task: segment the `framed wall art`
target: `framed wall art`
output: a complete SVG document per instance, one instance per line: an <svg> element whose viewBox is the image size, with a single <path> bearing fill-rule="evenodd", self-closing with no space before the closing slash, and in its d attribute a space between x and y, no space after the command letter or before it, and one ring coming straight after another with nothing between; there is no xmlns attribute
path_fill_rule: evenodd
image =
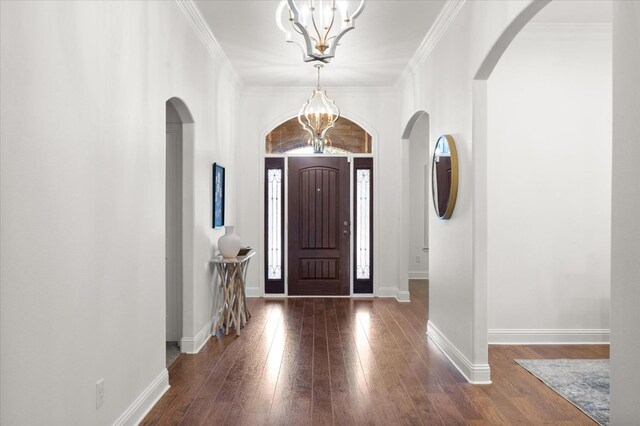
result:
<svg viewBox="0 0 640 426"><path fill-rule="evenodd" d="M216 228L224 226L225 200L225 168L215 162L213 165L213 184L212 186L213 192L212 227Z"/></svg>

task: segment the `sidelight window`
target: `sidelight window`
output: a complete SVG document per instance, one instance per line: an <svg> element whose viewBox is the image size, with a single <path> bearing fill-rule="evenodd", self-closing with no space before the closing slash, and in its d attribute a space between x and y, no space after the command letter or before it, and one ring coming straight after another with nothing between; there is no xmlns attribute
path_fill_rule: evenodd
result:
<svg viewBox="0 0 640 426"><path fill-rule="evenodd" d="M266 224L265 229L265 250L266 256L265 269L265 289L266 293L284 293L284 250L283 246L284 240L284 158L266 158L265 163L265 220Z"/></svg>
<svg viewBox="0 0 640 426"><path fill-rule="evenodd" d="M354 198L355 196L354 205L355 210L354 215L355 245L354 249L355 255L354 270L354 293L373 293L372 267L373 253L372 254L373 243L372 239L373 219L372 210L373 204L372 200L373 192L373 162L371 158L356 158L354 161Z"/></svg>

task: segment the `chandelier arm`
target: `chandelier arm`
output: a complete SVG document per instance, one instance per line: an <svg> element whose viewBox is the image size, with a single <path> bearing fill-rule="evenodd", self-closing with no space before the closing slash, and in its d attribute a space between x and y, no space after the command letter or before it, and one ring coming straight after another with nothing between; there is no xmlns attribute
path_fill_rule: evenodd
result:
<svg viewBox="0 0 640 426"><path fill-rule="evenodd" d="M335 11L336 13L335 4L332 9L332 18L329 26L324 34L323 39L325 44L327 44L328 40L327 38L334 24L335 20Z"/></svg>
<svg viewBox="0 0 640 426"><path fill-rule="evenodd" d="M299 29L303 37L304 41L304 45L307 49L303 49L303 57L305 62L312 61L313 56L308 54L314 50L311 45L309 37L309 33L305 27L299 22L300 18L300 12L297 7L294 0L287 0L287 3L291 12L292 12L294 19L293 24L294 22L295 27Z"/></svg>
<svg viewBox="0 0 640 426"><path fill-rule="evenodd" d="M329 49L329 53L326 55L329 57L334 57L336 48L339 44L339 40L348 32L354 29L356 27L352 26L349 26L342 31L334 37L335 39L333 43L331 45Z"/></svg>
<svg viewBox="0 0 640 426"><path fill-rule="evenodd" d="M303 35L303 34L296 26L293 21L291 21L291 25L295 32L296 31L298 34Z"/></svg>
<svg viewBox="0 0 640 426"><path fill-rule="evenodd" d="M349 25L336 35L334 42L331 46L327 55L329 57L335 56L335 50L341 38L348 32L355 28L356 20L364 10L366 2L366 0L362 0L359 6L352 16Z"/></svg>
<svg viewBox="0 0 640 426"><path fill-rule="evenodd" d="M335 55L335 52L341 38L349 31L355 28L355 21L361 14L364 10L365 6L367 0L360 0L358 7L350 18L348 11L344 11L336 6L335 0L332 1L331 6L332 13L331 18L331 22L326 32L318 28L318 22L315 18L315 14L310 12L313 25L313 29L311 31L300 22L302 15L296 4L296 0L282 0L276 12L276 18L279 28L285 33L287 42L294 42L300 46L303 51L303 60L306 62L312 62L317 61L323 63L329 63ZM296 42L292 40L292 36L293 32L285 29L283 23L283 11L286 4L289 8L289 18L296 33L304 39ZM344 19L346 26L340 30L336 30L337 34L332 36L330 33L336 25L335 15L338 10L342 11L340 17ZM313 11L317 10L310 1ZM321 47L325 50L320 51L317 47ZM310 35L315 32L315 37Z"/></svg>
<svg viewBox="0 0 640 426"><path fill-rule="evenodd" d="M311 8L311 19L317 35L320 40L322 40L321 32L318 29L315 19L315 6L312 10ZM317 40L316 43L318 43ZM310 34L309 36L311 37Z"/></svg>
<svg viewBox="0 0 640 426"><path fill-rule="evenodd" d="M366 0L362 0L359 6L353 14L351 18L351 22L354 24L356 23L354 22L364 10L366 2Z"/></svg>

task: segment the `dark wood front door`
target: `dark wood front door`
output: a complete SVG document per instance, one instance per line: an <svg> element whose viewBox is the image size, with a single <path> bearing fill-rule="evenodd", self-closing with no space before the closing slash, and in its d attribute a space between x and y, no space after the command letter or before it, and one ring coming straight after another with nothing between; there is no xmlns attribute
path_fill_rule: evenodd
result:
<svg viewBox="0 0 640 426"><path fill-rule="evenodd" d="M349 205L350 196L349 175L349 163L345 157L290 157L289 162L289 196L288 215L289 219L288 246L289 295L349 295L350 212Z"/></svg>

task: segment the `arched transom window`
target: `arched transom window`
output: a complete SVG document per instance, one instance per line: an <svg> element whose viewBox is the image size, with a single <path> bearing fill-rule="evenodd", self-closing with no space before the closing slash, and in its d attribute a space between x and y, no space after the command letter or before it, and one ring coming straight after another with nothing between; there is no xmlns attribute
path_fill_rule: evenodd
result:
<svg viewBox="0 0 640 426"><path fill-rule="evenodd" d="M325 153L334 154L351 153L356 154L368 154L372 152L371 143L371 136L361 127L347 118L341 117L335 122L335 127L330 130L327 135L328 139L327 144L325 149ZM302 127L295 117L284 122L275 128L267 135L265 143L267 154L275 154L288 153L292 154L313 153L313 149L310 143L310 136Z"/></svg>

